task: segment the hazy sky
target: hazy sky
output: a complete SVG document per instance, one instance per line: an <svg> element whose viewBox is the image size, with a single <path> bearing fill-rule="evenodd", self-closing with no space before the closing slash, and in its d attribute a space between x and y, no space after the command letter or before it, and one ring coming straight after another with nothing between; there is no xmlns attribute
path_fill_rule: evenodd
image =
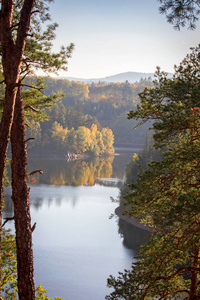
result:
<svg viewBox="0 0 200 300"><path fill-rule="evenodd" d="M67 45L72 42L75 44L75 50L69 62L68 72L63 72L59 74L62 76L68 76L86 78L98 78L125 72L133 71L138 72L155 72L156 66L160 66L162 70L169 72L173 72L173 66L181 61L190 50L190 47L197 46L200 41L200 20L197 24L197 28L194 32L186 29L179 31L174 30L171 24L167 23L165 16L159 14L157 0L58 0L51 4L50 11L53 22L57 22L60 25L56 32L57 38L56 38L54 50L58 50L61 45Z"/></svg>

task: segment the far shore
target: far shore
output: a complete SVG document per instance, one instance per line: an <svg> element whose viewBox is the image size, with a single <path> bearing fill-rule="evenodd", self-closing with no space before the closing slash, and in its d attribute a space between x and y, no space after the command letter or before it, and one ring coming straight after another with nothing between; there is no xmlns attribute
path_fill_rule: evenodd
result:
<svg viewBox="0 0 200 300"><path fill-rule="evenodd" d="M122 206L118 206L115 210L115 214L121 219L132 225L144 230L151 232L155 231L150 227L143 224L136 218L132 217L134 218L129 217L129 216L124 214L124 207Z"/></svg>
<svg viewBox="0 0 200 300"><path fill-rule="evenodd" d="M82 153L84 154L74 154L68 153L65 157L67 161L71 161L75 160L88 158L103 157L108 157L117 156L121 154L114 152L110 154L102 154L96 155L85 153L87 154Z"/></svg>
<svg viewBox="0 0 200 300"><path fill-rule="evenodd" d="M66 154L61 155L51 154L46 154L42 153L38 154L28 153L28 158L33 159L62 159L66 159L67 162ZM95 156L96 155L86 154L79 154L75 155L78 157L69 160L69 161L85 159L99 157L108 157L117 156L121 154L119 153L114 152L113 154L107 154Z"/></svg>

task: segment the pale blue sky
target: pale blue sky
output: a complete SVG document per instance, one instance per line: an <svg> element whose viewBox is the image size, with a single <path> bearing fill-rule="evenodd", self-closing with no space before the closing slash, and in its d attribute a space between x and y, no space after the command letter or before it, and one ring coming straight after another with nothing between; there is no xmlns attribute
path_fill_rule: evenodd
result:
<svg viewBox="0 0 200 300"><path fill-rule="evenodd" d="M196 46L200 42L199 38L200 34L200 22L197 23L197 28L194 32L186 29L179 31L174 30L171 24L167 23L165 16L159 14L157 0L84 0L56 0L50 7L50 11L53 21L58 23L59 27L56 32L57 38L56 38L54 50L58 50L60 45L67 45L72 41L75 45L75 50L69 62L68 72L63 72L59 74L62 76L69 76L83 78L99 78L119 73L132 71L139 72L155 72L156 66L160 66L162 70L169 72L173 72L173 66L181 61L189 51L190 47Z"/></svg>

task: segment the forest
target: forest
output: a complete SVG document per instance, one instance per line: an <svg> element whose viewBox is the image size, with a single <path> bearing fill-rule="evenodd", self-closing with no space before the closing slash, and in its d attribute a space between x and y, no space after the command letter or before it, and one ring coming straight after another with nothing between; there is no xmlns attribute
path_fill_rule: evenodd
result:
<svg viewBox="0 0 200 300"><path fill-rule="evenodd" d="M111 129L106 128L102 128L98 125L96 120L90 116L74 111L73 108L65 109L64 105L60 105L54 104L52 111L47 111L47 116L48 120L41 122L31 119L29 123L29 127L27 129L27 135L31 140L28 146L30 155L38 156L47 155L58 157L64 157L68 154L84 154L97 156L102 155L110 155L114 153L113 142L114 144L114 136Z"/></svg>
<svg viewBox="0 0 200 300"><path fill-rule="evenodd" d="M140 124L149 119L153 119L153 143L149 145L141 155L135 155L127 168L127 176L126 185L121 191L122 198L121 203L124 209L124 213L131 217L137 218L142 223L150 227L153 233L149 235L149 240L139 248L137 259L132 265L131 269L120 272L117 278L110 276L107 284L115 289L106 299L151 299L198 299L200 291L199 278L199 157L199 73L200 67L199 52L199 46L190 50L191 51L179 65L175 67L175 73L172 79L168 79L165 73L157 69L157 86L151 89L147 88L140 94L141 103L135 111L130 110L127 117L141 120Z"/></svg>
<svg viewBox="0 0 200 300"><path fill-rule="evenodd" d="M91 153L96 156L113 154L113 142L140 145L145 144L144 152L139 155L133 154L132 160L127 167L125 185L121 190L121 204L128 217L135 218L152 229L148 241L141 246L130 269L119 272L118 276L110 275L106 283L112 290L105 298L109 300L170 299L200 299L200 191L200 121L199 117L200 105L200 45L193 47L179 65L174 67L174 76L170 78L157 67L154 84L150 79L143 79L138 83L109 83L87 84L55 79L48 77L44 79L34 77L35 71L39 69L48 73L54 73L60 70L67 70L67 64L74 48L73 43L66 47L62 46L58 53L52 51L52 41L55 37L56 24L49 24L45 30L42 22L50 21L48 1L38 0L27 0L21 1L1 0L0 5L0 46L1 63L0 68L1 83L0 161L0 207L1 267L0 294L6 299L32 300L49 299L41 285L35 287L32 233L36 227L36 223L32 224L31 219L29 195L30 190L29 181L34 180L35 173L43 173L40 169L27 173L27 142L30 153L44 151L44 155L51 152L55 155L71 152L76 154L83 153ZM166 15L168 21L177 29L186 25L194 30L200 13L200 0L189 1L181 0L159 0L160 12ZM98 156L99 168L93 165L94 173L89 173L88 164L83 166L84 176L76 180L66 172L61 179L56 173L57 183L70 181L72 185L85 184L84 178L90 178L90 189L99 174L110 176L112 158L107 158L107 168ZM11 198L14 216L3 220L4 193L8 183L11 187ZM3 228L10 218L14 220L15 236ZM139 133L133 140L128 130L128 121ZM9 183L6 166L11 163L11 179ZM152 128L153 138L148 141L148 127ZM72 173L79 169L80 162L68 172ZM11 160L7 158L9 143ZM52 139L52 149L49 143ZM49 181L55 181L53 176Z"/></svg>
<svg viewBox="0 0 200 300"><path fill-rule="evenodd" d="M53 95L59 99L53 101L50 108L43 108L46 114L38 120L38 114L35 114L35 121L33 114L27 115L29 122L29 126L27 129L27 137L35 138L28 143L28 147L30 155L47 155L62 156L68 153L80 154L82 153L94 155L109 155L114 153L113 144L118 145L143 145L149 134L150 121L142 129L138 128L133 131L134 122L127 120L127 111L132 108L136 107L139 102L138 93L143 90L145 86L152 87L153 83L151 78L146 79L142 79L134 84L128 82L122 83L109 83L87 84L80 82L75 82L63 79L57 79L46 77L44 78L27 78L26 83L32 84L43 80L45 89L42 91L47 98ZM24 99L27 99L30 104L30 91L25 87L24 94ZM33 107L37 107L35 101ZM43 103L47 106L47 102Z"/></svg>
<svg viewBox="0 0 200 300"><path fill-rule="evenodd" d="M134 122L133 120L127 120L127 113L130 109L134 109L139 103L138 93L142 91L145 86L152 87L153 85L152 78L141 78L140 81L133 84L128 82L120 83L103 83L99 82L98 84L88 84L61 79L45 78L45 83L48 88L45 91L46 95L50 95L54 93L63 93L62 103L67 109L72 108L77 112L89 115L96 119L101 126L110 128L113 132L115 139L115 144L143 144L150 125L146 124L143 128L133 130Z"/></svg>

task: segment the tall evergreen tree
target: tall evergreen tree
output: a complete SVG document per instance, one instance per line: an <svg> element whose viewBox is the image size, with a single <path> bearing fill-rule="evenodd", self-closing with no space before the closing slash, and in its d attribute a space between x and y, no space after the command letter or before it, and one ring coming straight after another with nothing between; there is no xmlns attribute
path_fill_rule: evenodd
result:
<svg viewBox="0 0 200 300"><path fill-rule="evenodd" d="M48 7L46 3L51 2L51 0L42 1L38 0L10 1L1 0L0 23L0 39L2 62L2 72L4 77L5 91L4 104L0 127L0 205L1 209L0 214L0 223L2 218L3 180L8 143L12 127L11 141L12 147L12 184L13 192L12 197L14 205L16 233L18 272L18 287L19 299L35 299L32 246L32 236L30 219L29 198L26 169L27 159L25 135L24 110L21 91L24 78L34 70L39 68L50 72L55 71L61 68L66 69L67 59L70 57L73 46L72 44L66 48L62 47L60 53L55 54L51 52L52 43L51 42L54 37L54 31L57 25L53 24L48 27L46 31L42 30L41 22L49 20Z"/></svg>
<svg viewBox="0 0 200 300"><path fill-rule="evenodd" d="M169 80L166 75L158 70L157 74L158 78L155 88L145 90L140 94L141 104L135 112L130 111L129 118L141 119L143 123L149 119L153 119L154 137L156 145L164 154L161 162L151 162L148 169L139 174L137 181L132 186L131 191L126 198L127 210L131 216L136 217L154 229L154 233L151 239L140 249L138 259L130 271L126 270L116 279L111 276L108 280L108 285L115 289L107 299L198 299L200 295L199 273L200 269L200 204L200 156L199 152L200 142L200 121L199 117L200 109L200 55L200 47L196 47L175 70L175 76Z"/></svg>

